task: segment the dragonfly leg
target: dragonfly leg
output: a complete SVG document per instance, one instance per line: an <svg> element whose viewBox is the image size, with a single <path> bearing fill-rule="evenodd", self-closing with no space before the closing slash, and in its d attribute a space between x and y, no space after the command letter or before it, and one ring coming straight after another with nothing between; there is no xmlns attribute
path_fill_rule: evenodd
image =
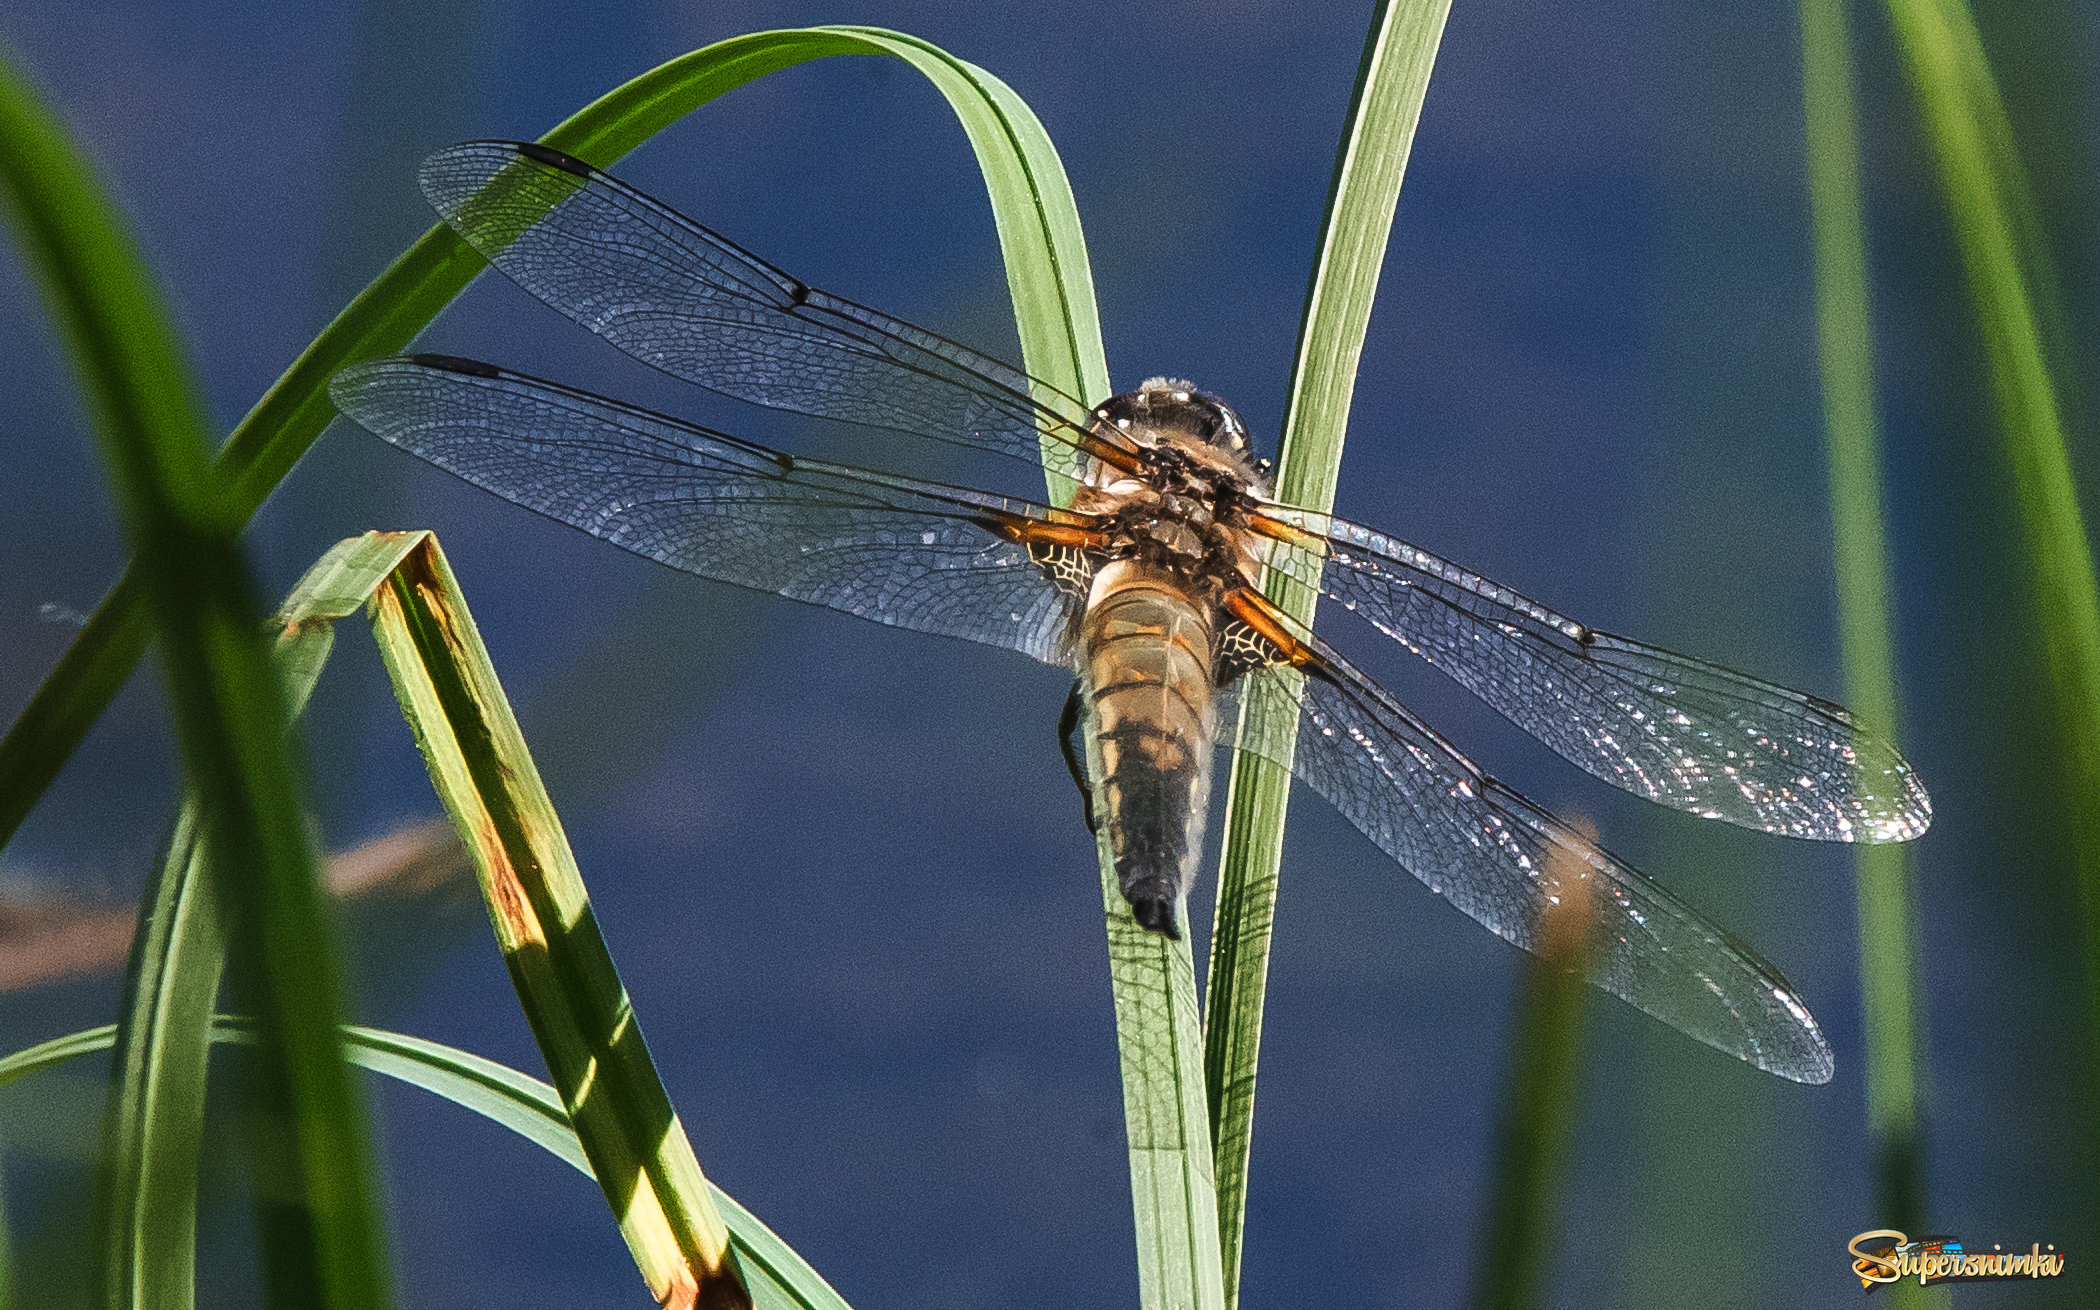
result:
<svg viewBox="0 0 2100 1310"><path fill-rule="evenodd" d="M1071 776L1081 795L1085 822L1090 832L1099 832L1093 805L1092 787L1088 775L1082 747L1075 740L1084 712L1083 684L1076 679L1060 716L1058 731L1060 747Z"/></svg>

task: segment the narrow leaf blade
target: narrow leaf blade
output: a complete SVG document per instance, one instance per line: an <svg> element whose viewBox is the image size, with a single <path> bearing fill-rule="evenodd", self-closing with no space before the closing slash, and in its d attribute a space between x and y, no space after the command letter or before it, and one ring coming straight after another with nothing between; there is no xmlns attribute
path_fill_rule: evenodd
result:
<svg viewBox="0 0 2100 1310"><path fill-rule="evenodd" d="M1861 723L1892 743L1897 740L1898 693L1892 580L1884 512L1866 226L1851 45L1843 0L1800 0L1808 188L1814 243L1819 352L1840 636L1847 704ZM1890 1224L1911 1228L1926 1222L1918 1187L1924 1177L1919 1082L1926 1067L1920 1023L1922 983L1913 949L1916 909L1906 845L1859 846L1854 855L1866 1048L1864 1073L1869 1132L1876 1141L1878 1213Z"/></svg>
<svg viewBox="0 0 2100 1310"><path fill-rule="evenodd" d="M124 1018L118 1030L117 1078L105 1127L102 1157L103 1292L106 1305L182 1310L194 1303L197 1190L213 1014L225 962L225 945L209 872L213 856L194 794L183 805L168 852L149 882L125 989ZM280 610L273 660L291 712L304 708L332 645L332 620L352 610L318 611L308 603L312 573Z"/></svg>
<svg viewBox="0 0 2100 1310"><path fill-rule="evenodd" d="M1887 0L1886 8L1933 151L1964 267L2000 416L2001 431L2020 510L2057 709L2071 848L2084 894L2088 984L2095 990L2089 1013L2100 1023L2100 585L2079 499L2057 386L2053 377L2043 307L2056 298L2033 204L2004 104L1969 7L1963 0Z"/></svg>
<svg viewBox="0 0 2100 1310"><path fill-rule="evenodd" d="M1332 507L1357 370L1405 168L1450 7L1449 0L1380 0L1375 8L1340 147L1309 285L1277 460L1277 495L1284 501L1327 512ZM1255 1082L1290 779L1286 768L1236 748L1227 797L1227 815L1206 987L1205 1074L1215 1155L1227 1305L1237 1305ZM1236 740L1294 741L1298 707L1283 686L1244 693ZM1301 624L1312 624L1315 595L1310 589L1272 572L1268 595Z"/></svg>
<svg viewBox="0 0 2100 1310"><path fill-rule="evenodd" d="M434 540L425 534L373 598L371 613L381 652L441 799L474 858L491 919L528 1020L637 1264L661 1306L749 1305L728 1256L727 1232L706 1190L698 1162L663 1089L595 918L572 853L463 598Z"/></svg>

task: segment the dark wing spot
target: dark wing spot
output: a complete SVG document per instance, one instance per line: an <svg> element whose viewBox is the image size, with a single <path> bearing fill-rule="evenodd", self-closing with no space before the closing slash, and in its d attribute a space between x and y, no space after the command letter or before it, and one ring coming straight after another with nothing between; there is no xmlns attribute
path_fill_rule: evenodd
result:
<svg viewBox="0 0 2100 1310"><path fill-rule="evenodd" d="M588 164L559 150L537 143L518 143L515 148L525 157L580 177L590 177L595 170Z"/></svg>

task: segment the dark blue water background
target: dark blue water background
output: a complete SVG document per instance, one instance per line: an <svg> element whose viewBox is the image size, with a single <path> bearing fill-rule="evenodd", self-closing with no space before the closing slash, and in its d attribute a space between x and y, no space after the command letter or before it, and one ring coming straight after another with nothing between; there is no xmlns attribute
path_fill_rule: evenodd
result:
<svg viewBox="0 0 2100 1310"><path fill-rule="evenodd" d="M1136 1287L1116 1063L1092 852L1051 735L1066 680L1053 669L673 575L463 487L339 423L270 502L249 537L262 590L276 597L335 539L372 527L438 528L549 780L666 1081L710 1173L797 1246L860 1308L1126 1306ZM1460 2L1429 95L1364 357L1339 506L1581 618L1839 696L1791 6ZM1001 75L1035 107L1063 153L1087 228L1115 382L1175 372L1229 397L1271 441L1365 15L1354 5L794 3L288 6L89 0L0 13L0 31L104 171L166 281L221 424L231 424L338 307L431 219L411 180L423 153L466 136L532 137L615 83L683 50L755 28L850 20L914 31ZM1878 32L1863 34L1908 748L1940 805L1920 860L1937 1228L2020 1245L2084 1234L2076 914L2013 506L1926 161ZM1383 678L1495 771L1548 805L1596 820L1608 843L1769 954L1806 994L1837 1046L1838 1080L1822 1089L1783 1085L1600 996L1554 1301L1561 1305L1836 1305L1846 1238L1876 1225L1865 1132L1853 890L1847 852L1706 827L1610 793L1393 651L1357 642ZM1249 1305L1456 1304L1474 1251L1516 953L1435 899L1307 795L1292 815L1264 1054L1245 1267ZM733 92L634 154L621 174L816 283L1014 356L991 217L964 141L941 100L902 64L835 58ZM595 1188L504 1132L412 1090L376 1089L403 1305L639 1306L645 1297ZM0 713L20 706L72 634L38 606L89 610L124 558L75 395L30 283L0 259ZM175 803L169 736L150 672L136 679L3 859L9 887L134 898ZM897 463L889 443L692 394L626 361L499 280L484 280L423 339L677 411L778 444ZM321 830L339 848L437 812L368 640L348 630L308 733ZM471 914L362 945L361 1015L539 1069L494 946ZM87 1074L0 1094L7 1206L26 1252L76 1219L99 1089ZM7 1047L115 1017L113 981L0 998ZM243 1209L222 1202L206 1218L209 1303L247 1303ZM2077 121L2050 148L2058 195L2083 196ZM2090 12L2070 10L2055 59L2091 68Z"/></svg>

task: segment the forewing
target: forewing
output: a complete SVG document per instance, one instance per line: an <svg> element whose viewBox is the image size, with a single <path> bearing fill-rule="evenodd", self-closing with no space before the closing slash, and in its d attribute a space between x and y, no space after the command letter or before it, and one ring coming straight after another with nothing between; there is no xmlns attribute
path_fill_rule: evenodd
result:
<svg viewBox="0 0 2100 1310"><path fill-rule="evenodd" d="M1916 838L1930 825L1930 800L1920 780L1892 745L1859 727L1841 706L1704 661L1594 630L1422 550L1355 524L1300 510L1270 506L1263 516L1313 536L1308 543L1277 542L1270 560L1414 651L1565 758L1606 781L1660 804L1762 831L1817 840L1881 842Z"/></svg>
<svg viewBox="0 0 2100 1310"><path fill-rule="evenodd" d="M1020 537L1035 526L1074 532L1082 517L1019 501L818 461L797 459L668 417L471 361L422 356L376 360L343 370L331 385L331 396L346 415L386 440L504 498L671 567L904 627L1014 649L1050 663L1064 663L1073 597L1050 582Z"/></svg>
<svg viewBox="0 0 2100 1310"><path fill-rule="evenodd" d="M808 285L609 175L543 146L474 141L444 149L427 158L420 173L423 191L442 217L504 274L557 310L635 357L669 374L741 400L817 416L848 420L1000 453L1075 479L1083 477L1091 416L1083 403L991 357Z"/></svg>
<svg viewBox="0 0 2100 1310"><path fill-rule="evenodd" d="M1750 948L1560 820L1484 773L1332 650L1314 641L1316 672L1270 667L1249 676L1276 682L1302 706L1301 722L1293 742L1252 740L1248 748L1284 764L1408 871L1475 920L1515 945L1537 952L1542 911L1553 900L1582 891L1590 919L1588 975L1591 982L1698 1040L1790 1080L1827 1083L1833 1071L1832 1053L1812 1016L1786 980ZM1586 889L1568 886L1569 878L1587 880Z"/></svg>

